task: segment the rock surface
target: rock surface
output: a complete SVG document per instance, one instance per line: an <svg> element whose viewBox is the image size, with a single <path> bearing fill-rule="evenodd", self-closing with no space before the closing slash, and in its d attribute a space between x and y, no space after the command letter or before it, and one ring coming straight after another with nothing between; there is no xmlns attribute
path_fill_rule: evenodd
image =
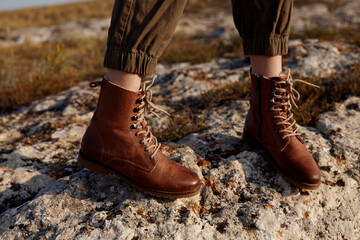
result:
<svg viewBox="0 0 360 240"><path fill-rule="evenodd" d="M338 1L334 0L326 0L324 1L314 1L314 3L295 8L293 12L292 20L292 29L295 31L300 31L313 28L319 28L323 29L330 28L339 28L359 26L360 22L360 2L352 0L342 0Z"/></svg>
<svg viewBox="0 0 360 240"><path fill-rule="evenodd" d="M200 195L187 199L169 200L149 196L135 190L112 175L103 176L79 167L76 160L82 136L95 109L99 89L92 89L84 82L68 90L38 101L17 111L0 116L0 239L213 239L341 239L358 240L360 235L360 129L360 97L349 97L345 102L336 104L333 110L320 115L316 127L299 127L306 145L321 169L322 181L320 188L314 191L305 191L292 186L276 173L269 162L269 157L265 152L248 148L242 139L245 118L249 105L246 99L226 102L201 111L206 129L188 135L176 142L168 142L163 147L164 153L183 165L194 170L203 181ZM156 72L159 76L153 88L154 102L175 116L183 114L175 106L204 96L211 90L228 84L248 79L249 62L247 58L236 60L221 58L208 63L194 65L183 63L157 66ZM285 67L302 76L312 75L327 76L346 69L360 59L359 50L351 46L315 40L290 41ZM0 45L20 43L29 36L40 42L53 40L71 33L105 36L109 20L92 20L86 23L75 22L53 27L31 29L10 33L8 38L1 38ZM334 7L335 1L329 0L310 11L306 10L308 6L294 9L294 28L300 30L316 19L325 26L334 22L320 19L336 19L343 23L357 23L359 14L355 14L359 5L357 1L343 1L343 5ZM219 38L228 38L235 30L230 15L220 9L211 20L200 14L188 13L197 16L199 23L194 25L186 15L181 21L177 31L189 34L201 34ZM155 127L164 126L170 119L149 117Z"/></svg>
<svg viewBox="0 0 360 240"><path fill-rule="evenodd" d="M94 111L98 90L87 87L87 83L82 83L69 90L36 102L15 112L0 116L1 147L0 166L0 239L197 239L346 239L357 240L360 233L360 166L359 155L360 151L358 123L360 119L360 98L352 97L329 112L322 114L316 128L300 128L307 146L320 166L322 174L322 184L318 190L309 192L293 187L277 174L269 162L269 157L262 151L249 149L242 140L242 131L248 107L248 100L239 100L209 109L204 122L210 127L199 132L191 134L176 142L169 143L163 149L172 159L194 170L203 181L201 194L189 199L167 200L145 195L135 190L112 175L103 176L79 167L76 160L82 135ZM158 66L157 71L160 76L153 89L156 103L164 104L166 98L168 112L179 114L171 107L177 102L191 96L199 97L210 89L227 83L246 79L249 63L245 60L234 61L225 59L219 59L210 63L196 65L182 64ZM307 55L301 55L295 60L294 71L300 71L302 61Z"/></svg>

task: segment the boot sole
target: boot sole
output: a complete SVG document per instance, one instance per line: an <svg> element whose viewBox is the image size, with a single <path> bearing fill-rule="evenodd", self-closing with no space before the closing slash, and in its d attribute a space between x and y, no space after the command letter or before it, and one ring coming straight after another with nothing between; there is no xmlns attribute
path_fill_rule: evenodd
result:
<svg viewBox="0 0 360 240"><path fill-rule="evenodd" d="M186 198L194 196L200 193L200 186L196 189L194 191L180 192L172 192L164 191L148 188L137 183L113 169L92 159L87 157L80 151L79 154L78 159L78 163L85 168L86 168L94 172L96 172L102 174L102 175L113 174L115 175L136 189L142 192L158 197L173 199L180 198Z"/></svg>
<svg viewBox="0 0 360 240"><path fill-rule="evenodd" d="M315 190L319 187L321 183L320 182L316 184L311 184L299 181L290 177L279 168L276 163L274 159L271 157L271 163L272 165L279 174L286 180L290 183L300 188L311 190ZM243 135L243 139L247 144L250 148L262 150L264 150L268 152L270 156L272 155L265 149L261 143L245 131L244 131Z"/></svg>

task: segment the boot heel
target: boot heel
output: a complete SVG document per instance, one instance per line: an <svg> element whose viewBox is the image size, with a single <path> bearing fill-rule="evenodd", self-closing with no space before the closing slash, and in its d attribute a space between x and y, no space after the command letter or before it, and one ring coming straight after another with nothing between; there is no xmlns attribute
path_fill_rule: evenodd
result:
<svg viewBox="0 0 360 240"><path fill-rule="evenodd" d="M257 140L244 130L243 135L243 139L250 148L254 149L258 149L263 150L264 148L261 143Z"/></svg>
<svg viewBox="0 0 360 240"><path fill-rule="evenodd" d="M103 175L107 175L107 174L111 173L108 169L104 167L100 164L97 164L95 161L91 160L90 160L83 155L81 151L79 152L78 161L79 165L83 166L83 167L88 169L97 173L99 173Z"/></svg>

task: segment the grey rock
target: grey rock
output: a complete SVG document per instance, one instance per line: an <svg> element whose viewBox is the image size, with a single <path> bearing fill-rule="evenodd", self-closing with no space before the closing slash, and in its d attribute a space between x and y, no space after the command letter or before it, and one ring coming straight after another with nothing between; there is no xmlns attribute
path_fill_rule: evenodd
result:
<svg viewBox="0 0 360 240"><path fill-rule="evenodd" d="M317 124L317 128L327 137L332 144L331 152L339 161L343 163L345 167L350 169L354 177L360 177L359 165L360 147L360 130L359 126L360 112L360 97L349 97L346 101L335 105L335 110L322 114Z"/></svg>
<svg viewBox="0 0 360 240"><path fill-rule="evenodd" d="M19 131L13 130L9 130L11 131L8 131L0 133L0 142L4 143L9 142L15 141L23 136L22 135Z"/></svg>
<svg viewBox="0 0 360 240"><path fill-rule="evenodd" d="M315 39L311 40L309 39L304 42L298 40L290 41L289 44L289 49L288 62L286 67L291 68L293 72L305 77L308 76L313 76L326 77L336 73L341 72L349 68L349 66L359 61L360 57L359 53L354 52L350 51L345 52L345 54L342 50L347 47L343 45L342 46L335 44L327 42L322 42Z"/></svg>
<svg viewBox="0 0 360 240"><path fill-rule="evenodd" d="M84 133L85 133L86 127L84 124L73 124L63 129L60 129L52 134L51 137L53 139L58 139L65 142L71 142L80 141Z"/></svg>
<svg viewBox="0 0 360 240"><path fill-rule="evenodd" d="M70 89L36 102L17 111L0 115L0 137L1 141L0 160L0 239L202 239L346 239L357 240L360 233L360 184L359 151L360 141L358 123L360 119L359 111L360 101L358 97L350 97L344 102L336 105L335 109L322 114L316 127L299 127L306 145L321 169L322 183L319 189L311 192L298 189L283 179L272 167L268 155L264 151L251 149L242 140L243 129L249 105L247 100L238 100L204 110L206 129L189 135L178 141L167 143L164 147L164 153L181 164L195 171L201 179L203 184L200 195L187 199L169 200L152 197L137 191L113 175L102 176L77 166L77 159L81 138L95 109L99 89L89 88L86 81ZM245 58L237 61L221 58L208 63L192 65L188 63L158 65L156 71L159 76L153 89L155 103L175 115L180 114L172 106L203 95L226 84L248 80L249 62ZM291 42L287 66L300 75L314 75L325 76L345 69L360 57L352 47L314 40L306 41L297 40ZM170 118L157 119L150 117L151 121L157 128L165 125ZM198 27L205 35L211 33L202 24L206 19L199 19ZM187 26L176 31L194 31L189 21ZM230 28L221 25L226 34ZM206 27L214 24L207 19Z"/></svg>
<svg viewBox="0 0 360 240"><path fill-rule="evenodd" d="M164 147L165 154L181 164L194 170L203 181L201 195L188 199L168 200L156 198L138 192L112 175L102 176L76 166L79 142L93 111L98 90L88 88L83 82L79 86L50 97L48 99L66 99L64 108L75 108L80 114L65 114L63 110L57 108L43 112L31 112L31 118L27 117L27 112L16 112L1 117L6 129L16 126L19 131L31 124L50 123L40 128L40 132L26 135L16 140L14 149L0 155L0 187L2 212L0 216L0 239L22 239L50 237L77 239L134 239L205 239L336 239L340 238L355 239L360 233L360 222L359 181L358 160L347 157L339 162L332 149L346 147L346 156L355 156L358 150L357 146L358 137L355 124L358 120L358 98L350 98L342 104L337 105L336 111L324 113L321 117L317 128L300 128L307 146L322 170L323 183L319 189L311 192L301 191L291 185L276 173L264 152L249 149L242 140L242 131L246 114L249 107L247 100L239 100L215 108L209 111L205 120L208 128L200 132L191 134L177 142ZM204 74L215 81L223 81L236 72L245 71L246 66L238 65L222 60L208 64L185 67L181 70L168 73L171 78L190 72ZM158 85L163 87L154 91L155 96L169 87L181 92L184 86L184 81L171 84L170 80L162 79ZM340 126L339 118L347 127L341 127L341 136L331 133ZM179 93L170 91L168 98L175 99ZM22 119L20 115L28 119L25 124ZM18 199L12 205L9 199ZM81 102L90 102L93 106L86 105Z"/></svg>
<svg viewBox="0 0 360 240"><path fill-rule="evenodd" d="M35 112L40 112L49 110L55 106L56 105L56 101L53 99L48 99L50 100L41 101L41 104L35 104L33 109L31 110Z"/></svg>
<svg viewBox="0 0 360 240"><path fill-rule="evenodd" d="M359 11L360 13L360 5L359 1L351 0L345 0L340 2L329 0L325 0L327 1L316 2L299 7L295 7L293 13L292 20L292 28L294 32L315 28L325 29L326 28L337 28L352 27L357 26L360 22Z"/></svg>

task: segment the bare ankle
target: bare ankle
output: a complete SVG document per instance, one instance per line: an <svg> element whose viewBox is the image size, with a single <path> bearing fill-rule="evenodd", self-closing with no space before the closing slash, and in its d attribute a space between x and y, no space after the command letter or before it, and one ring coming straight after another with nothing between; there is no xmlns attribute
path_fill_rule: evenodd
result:
<svg viewBox="0 0 360 240"><path fill-rule="evenodd" d="M125 72L120 70L112 69L107 69L107 80L108 80L118 86L127 90L135 92L139 91L140 86L141 82L141 75L132 73Z"/></svg>
<svg viewBox="0 0 360 240"><path fill-rule="evenodd" d="M282 70L282 55L272 56L254 55L250 55L250 58L253 72L269 78L272 77L278 76L281 74Z"/></svg>

